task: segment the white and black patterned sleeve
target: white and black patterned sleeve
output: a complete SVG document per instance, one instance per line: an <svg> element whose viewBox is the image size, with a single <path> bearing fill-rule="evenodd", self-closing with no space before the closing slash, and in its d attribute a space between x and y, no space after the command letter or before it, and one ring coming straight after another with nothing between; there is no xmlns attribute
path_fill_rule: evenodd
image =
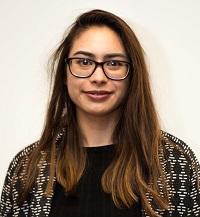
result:
<svg viewBox="0 0 200 217"><path fill-rule="evenodd" d="M5 217L12 216L13 210L13 204L12 187L12 181L13 173L15 162L15 160L13 160L10 165L6 175L1 196L0 207L0 217Z"/></svg>
<svg viewBox="0 0 200 217"><path fill-rule="evenodd" d="M24 161L25 157L29 155L29 153L33 150L36 145L37 147L37 143L33 143L18 153L13 159L8 169L4 183L2 192L1 196L0 207L0 217L4 217L19 216L15 213L20 213L19 210L19 206L17 202L17 197L18 199L20 189L20 185L19 184L21 180L21 176L19 176L18 171L20 165L24 165Z"/></svg>
<svg viewBox="0 0 200 217"><path fill-rule="evenodd" d="M194 154L191 150L188 150L189 154L191 158L191 164L190 166L191 172L190 185L191 183L189 195L188 201L189 199L188 216L194 217L192 216L199 217L200 217L200 167L199 163L196 158Z"/></svg>
<svg viewBox="0 0 200 217"><path fill-rule="evenodd" d="M176 145L174 146L167 142L167 165L169 176L171 180L172 194L172 205L171 212L172 216L191 217L200 217L200 166L198 161L194 153L186 143L172 135L168 133L164 133L165 136L172 141Z"/></svg>

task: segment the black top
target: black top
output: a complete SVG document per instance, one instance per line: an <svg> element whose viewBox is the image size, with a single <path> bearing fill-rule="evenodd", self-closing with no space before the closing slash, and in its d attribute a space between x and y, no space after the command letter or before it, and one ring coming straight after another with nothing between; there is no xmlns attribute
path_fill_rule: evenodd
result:
<svg viewBox="0 0 200 217"><path fill-rule="evenodd" d="M106 217L137 217L141 216L141 208L140 203L136 203L130 208L118 209L115 205L110 194L105 193L102 189L100 180L103 173L111 161L114 155L115 145L111 143L111 145L102 146L98 147L86 147L88 155L88 163L84 175L82 176L73 196L65 193L62 187L58 182L56 185L52 203L51 208L50 217Z"/></svg>

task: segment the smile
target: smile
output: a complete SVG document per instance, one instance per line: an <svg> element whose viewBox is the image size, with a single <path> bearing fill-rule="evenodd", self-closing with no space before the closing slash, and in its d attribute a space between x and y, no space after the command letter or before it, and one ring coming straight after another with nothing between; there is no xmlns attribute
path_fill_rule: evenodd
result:
<svg viewBox="0 0 200 217"><path fill-rule="evenodd" d="M107 99L111 96L112 92L107 91L103 91L97 90L99 91L84 91L84 92L88 98L94 101L102 101Z"/></svg>

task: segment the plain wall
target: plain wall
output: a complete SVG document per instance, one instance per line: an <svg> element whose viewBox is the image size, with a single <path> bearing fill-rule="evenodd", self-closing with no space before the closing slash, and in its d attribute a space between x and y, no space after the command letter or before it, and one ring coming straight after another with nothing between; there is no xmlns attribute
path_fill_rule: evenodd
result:
<svg viewBox="0 0 200 217"><path fill-rule="evenodd" d="M48 96L48 83L46 69L47 60L62 38L63 33L79 14L91 9L98 8L110 11L122 17L135 31L145 51L152 84L153 93L162 124L162 129L180 138L188 144L196 154L197 158L200 159L199 137L200 109L199 95L200 91L200 63L199 59L200 43L200 1L196 0L167 0L163 1L155 0L148 1L142 0L139 1L131 0L124 1L120 0L83 1L79 0L70 1L62 0L31 0L20 0L16 1L12 0L0 0L0 96L1 102L0 113L0 190L1 190L8 166L12 159L20 150L38 139L42 131L44 118Z"/></svg>

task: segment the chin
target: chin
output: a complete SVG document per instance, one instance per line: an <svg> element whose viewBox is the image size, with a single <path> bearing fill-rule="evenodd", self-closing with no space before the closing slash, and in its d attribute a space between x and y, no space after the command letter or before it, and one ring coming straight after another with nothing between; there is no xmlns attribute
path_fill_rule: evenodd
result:
<svg viewBox="0 0 200 217"><path fill-rule="evenodd" d="M117 111L118 113L118 109L114 108L112 109L101 110L95 109L85 110L84 112L88 114L89 115L99 117L107 116L108 115L112 115L116 114Z"/></svg>
<svg viewBox="0 0 200 217"><path fill-rule="evenodd" d="M103 116L110 114L110 112L108 111L88 111L87 114L95 116L100 116L98 117Z"/></svg>

